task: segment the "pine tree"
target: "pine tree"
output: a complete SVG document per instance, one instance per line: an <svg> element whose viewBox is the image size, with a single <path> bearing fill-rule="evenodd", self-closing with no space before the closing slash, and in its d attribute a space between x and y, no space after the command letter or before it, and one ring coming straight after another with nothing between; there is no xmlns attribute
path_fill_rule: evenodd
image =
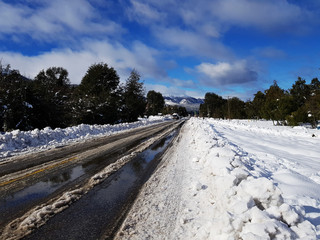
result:
<svg viewBox="0 0 320 240"><path fill-rule="evenodd" d="M132 71L124 87L124 99L123 120L131 122L137 120L139 116L143 116L146 106L146 101L144 96L145 92L144 89L143 84L140 80L140 75L136 70L132 70Z"/></svg>
<svg viewBox="0 0 320 240"><path fill-rule="evenodd" d="M0 130L5 131L15 129L25 130L29 130L33 128L30 118L32 115L32 106L30 102L31 81L20 75L19 71L11 69L10 65L3 67L0 61Z"/></svg>
<svg viewBox="0 0 320 240"><path fill-rule="evenodd" d="M35 78L33 82L33 98L32 103L33 107L34 117L33 121L36 127L43 128L49 126L53 128L60 127L65 127L69 126L70 122L70 113L71 111L69 102L70 98L71 88L67 70L61 67L51 67L46 70L41 70Z"/></svg>
<svg viewBox="0 0 320 240"><path fill-rule="evenodd" d="M290 94L292 95L297 106L297 108L302 107L310 96L311 90L309 85L307 85L305 80L300 77L298 77L298 80L293 84L291 89L290 90Z"/></svg>
<svg viewBox="0 0 320 240"><path fill-rule="evenodd" d="M117 122L119 118L120 107L119 106L121 90L119 86L120 79L115 69L111 67L104 63L100 63L91 65L83 78L79 87L78 92L79 100L75 107L77 109L75 114L78 118L79 123L96 124L104 124L109 123L111 124Z"/></svg>
<svg viewBox="0 0 320 240"><path fill-rule="evenodd" d="M207 117L219 118L223 118L228 115L227 114L225 111L227 102L228 101L224 99L220 96L214 93L206 93L204 103L200 105L200 116Z"/></svg>
<svg viewBox="0 0 320 240"><path fill-rule="evenodd" d="M152 90L148 92L147 97L147 102L146 113L148 116L152 115L156 115L159 113L161 113L165 103L164 99L161 93Z"/></svg>
<svg viewBox="0 0 320 240"><path fill-rule="evenodd" d="M274 80L273 85L272 85L268 88L270 89L265 90L265 103L263 107L262 114L263 112L263 118L277 122L277 124L280 124L280 121L285 119L281 119L281 115L279 106L281 98L282 98L286 95L285 94L284 90L279 87L276 80L275 82Z"/></svg>

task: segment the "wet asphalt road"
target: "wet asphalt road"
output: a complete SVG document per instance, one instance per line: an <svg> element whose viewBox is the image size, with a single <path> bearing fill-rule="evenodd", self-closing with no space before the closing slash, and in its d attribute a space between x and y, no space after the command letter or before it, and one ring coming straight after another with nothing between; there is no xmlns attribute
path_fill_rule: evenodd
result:
<svg viewBox="0 0 320 240"><path fill-rule="evenodd" d="M21 215L29 209L44 202L53 197L60 194L72 186L79 184L126 153L132 147L171 126L173 121L155 125L140 129L136 129L120 134L95 140L87 143L83 143L72 146L68 146L37 154L32 154L26 157L19 157L15 160L0 166L0 176L5 177L24 168L36 169L39 164L54 166L38 173L10 183L0 186L0 231L9 222ZM54 217L38 231L28 237L28 239L49 239L66 239L96 239L103 235L110 235L105 230L114 228L116 224L110 224L111 219L116 222L121 218L118 212L124 212L125 207L135 197L136 191L156 164L152 163L145 164L147 156L140 155L109 178L78 201L77 205L73 204L61 214ZM82 159L73 160L73 156L83 152L93 153ZM68 227L68 222L77 228ZM136 170L142 168L142 173ZM100 212L109 214L96 214ZM68 229L61 232L61 229ZM101 227L92 227L97 225Z"/></svg>

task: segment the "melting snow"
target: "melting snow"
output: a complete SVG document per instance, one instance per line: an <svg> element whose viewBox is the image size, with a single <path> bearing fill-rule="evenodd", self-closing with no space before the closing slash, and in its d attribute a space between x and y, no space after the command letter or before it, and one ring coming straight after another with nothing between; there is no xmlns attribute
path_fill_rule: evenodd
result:
<svg viewBox="0 0 320 240"><path fill-rule="evenodd" d="M222 121L210 119L199 119L193 118L184 125L180 138L171 150L167 152L163 159L163 163L146 184L115 239L240 239L244 240L257 239L320 239L320 164L319 131L310 129L273 126L271 122L265 121Z"/></svg>
<svg viewBox="0 0 320 240"><path fill-rule="evenodd" d="M160 122L170 119L169 117L155 116L151 116L148 118L141 118L139 121L131 123L124 123L113 125L105 124L107 125L89 125L83 124L62 129L61 128L51 129L49 126L41 130L37 129L30 131L24 131L16 130L0 134L0 161L4 158L23 153L39 151L76 142L84 141L94 137L99 137L114 134L119 132Z"/></svg>

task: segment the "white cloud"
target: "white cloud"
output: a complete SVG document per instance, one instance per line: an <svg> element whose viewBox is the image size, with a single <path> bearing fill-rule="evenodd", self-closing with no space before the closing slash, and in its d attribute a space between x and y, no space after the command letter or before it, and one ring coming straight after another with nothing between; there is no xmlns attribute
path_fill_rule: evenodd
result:
<svg viewBox="0 0 320 240"><path fill-rule="evenodd" d="M129 14L129 16L139 22L142 22L147 23L151 21L157 21L162 19L166 16L155 8L151 7L148 3L143 3L136 0L131 0L132 8L128 10Z"/></svg>
<svg viewBox="0 0 320 240"><path fill-rule="evenodd" d="M157 51L139 42L135 42L130 49L129 49L118 43L114 44L104 41L90 41L82 43L82 50L76 51L69 49L61 49L45 53L35 56L25 56L19 53L7 52L0 52L3 63L7 63L11 64L12 68L17 69L23 74L32 78L38 74L40 70L55 66L61 66L68 70L70 79L72 83L79 83L90 65L100 62L104 62L115 69L118 73L123 81L127 78L131 70L134 68L143 75L141 76L148 78L148 77L159 78L166 77L166 72L161 68L161 64L157 62Z"/></svg>
<svg viewBox="0 0 320 240"><path fill-rule="evenodd" d="M190 29L197 32L201 35L205 36L218 37L222 36L224 32L228 31L230 26L252 27L271 33L275 32L280 33L286 32L298 34L305 33L311 25L319 24L319 4L312 4L311 7L306 7L311 4L301 4L297 1L295 2L287 0L266 0L262 1L252 0L206 0L198 1L196 0L174 1L135 0L135 4L141 4L141 6L148 6L148 14L139 14L140 18L135 19L142 22L141 17L148 26L153 26L152 16L156 16L157 24L161 23L161 26L166 26L177 27L186 26ZM138 14L142 9L134 7L132 11ZM165 14L166 17L158 18L158 13Z"/></svg>
<svg viewBox="0 0 320 240"><path fill-rule="evenodd" d="M174 78L174 79L171 80L171 84L172 82L175 86L187 88L196 88L196 86L194 82L195 81L189 80L183 80Z"/></svg>
<svg viewBox="0 0 320 240"><path fill-rule="evenodd" d="M223 62L218 62L217 64L207 63L202 63L196 67L196 70L204 76L201 79L201 83L205 84L205 85L214 87L221 86L226 86L236 84L244 84L256 81L258 76L257 72L250 69L246 60L240 60L233 63Z"/></svg>
<svg viewBox="0 0 320 240"><path fill-rule="evenodd" d="M49 41L56 41L60 39L68 39L75 34L77 35L98 34L110 34L114 35L124 32L122 26L104 17L99 19L99 12L88 1L84 0L64 1L65 0L45 1L39 2L32 0L30 4L8 4L0 1L0 34L13 34L15 35L22 34L31 36L33 39Z"/></svg>
<svg viewBox="0 0 320 240"><path fill-rule="evenodd" d="M71 1L55 0L0 1L0 40L5 41L14 41L13 47L6 44L0 48L0 58L9 63L24 74L33 77L42 69L54 66L61 66L68 69L72 83L79 83L89 66L97 62L105 62L116 69L123 81L127 77L131 69L135 68L142 74L142 78L147 78L160 85L155 85L167 92L174 92L179 95L188 94L186 89L200 89L199 84L211 87L219 87L227 85L233 87L237 84L254 83L257 79L257 71L261 74L261 69L249 62L249 56L242 56L245 60L238 60L236 53L224 43L224 34L235 26L239 29L250 27L250 31L260 30L279 34L305 31L308 27L320 22L312 7L306 8L305 4L284 0L187 0L183 1L167 0L126 0L116 1L90 0L75 0ZM175 64L177 69L184 69L187 74L189 69L196 69L187 76L197 74L201 76L195 85L193 80L185 80L170 78L166 71ZM253 53L266 58L278 58L286 56L284 52L276 48L268 47L252 50L248 49L248 55ZM40 53L31 53L36 56L31 56L4 50L15 48L30 54L32 46L36 49L40 45L39 51L47 51ZM236 38L230 40L234 32L230 31L230 35L226 38L231 45L236 42ZM135 28L136 24L126 25L128 19L137 22L139 27ZM194 68L194 62L199 63L204 62ZM307 0L315 3L311 6L317 5L315 0ZM169 83L171 87L162 86Z"/></svg>
<svg viewBox="0 0 320 240"><path fill-rule="evenodd" d="M173 47L177 50L179 50L179 54L183 56L201 56L208 57L213 59L226 60L233 58L232 51L220 42L209 38L198 33L190 30L183 30L179 28L172 28L156 27L152 30L154 34L160 42L168 46Z"/></svg>
<svg viewBox="0 0 320 240"><path fill-rule="evenodd" d="M210 4L214 16L217 17L220 22L238 26L251 26L268 31L298 33L305 30L307 26L306 23L313 19L317 19L316 14L300 7L299 5L293 4L286 0L255 1L253 0L218 0Z"/></svg>
<svg viewBox="0 0 320 240"><path fill-rule="evenodd" d="M283 50L272 47L266 47L264 48L257 48L253 50L254 53L259 55L265 58L278 59L285 58L287 55Z"/></svg>

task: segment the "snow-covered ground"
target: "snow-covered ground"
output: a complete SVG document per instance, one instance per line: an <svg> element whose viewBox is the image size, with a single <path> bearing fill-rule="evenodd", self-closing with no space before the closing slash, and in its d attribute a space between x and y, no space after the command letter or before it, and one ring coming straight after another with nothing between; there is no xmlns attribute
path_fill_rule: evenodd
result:
<svg viewBox="0 0 320 240"><path fill-rule="evenodd" d="M124 123L113 125L89 125L83 124L73 127L52 129L48 127L41 130L37 129L30 131L24 131L16 130L0 134L0 161L6 157L38 151L44 150L60 146L77 142L85 141L92 138L110 135L134 128L141 127L171 119L170 116L151 116L148 118L141 118L139 121L131 123Z"/></svg>
<svg viewBox="0 0 320 240"><path fill-rule="evenodd" d="M115 239L240 239L244 240L259 239L320 239L320 131L298 127L294 128L288 127L273 126L270 121L226 121L220 120L191 118L182 128L180 137L164 157L163 162L144 187Z"/></svg>

